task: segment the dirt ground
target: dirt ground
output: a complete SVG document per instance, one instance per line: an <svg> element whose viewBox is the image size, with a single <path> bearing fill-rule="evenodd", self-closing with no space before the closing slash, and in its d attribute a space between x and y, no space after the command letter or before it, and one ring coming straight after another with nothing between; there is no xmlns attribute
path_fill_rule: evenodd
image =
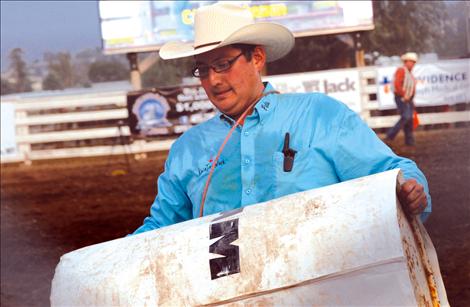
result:
<svg viewBox="0 0 470 307"><path fill-rule="evenodd" d="M34 163L30 166L22 165L2 165L1 172L1 306L45 306L49 305L50 284L60 256L78 248L124 236L139 226L146 215L156 192L156 178L162 170L166 153L148 155L148 159L131 161L129 169L124 156L41 162ZM427 176L432 194L434 211L425 225L429 232L438 253L442 273L450 303L454 306L470 306L470 127L417 131L417 147L402 147L403 139L401 134L391 145L397 153L414 159ZM115 170L126 170L125 174Z"/></svg>

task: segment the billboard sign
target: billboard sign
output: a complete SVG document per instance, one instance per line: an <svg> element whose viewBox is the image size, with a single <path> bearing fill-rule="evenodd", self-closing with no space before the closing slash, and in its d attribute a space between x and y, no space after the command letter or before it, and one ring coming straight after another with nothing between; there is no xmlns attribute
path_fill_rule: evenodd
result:
<svg viewBox="0 0 470 307"><path fill-rule="evenodd" d="M164 43L175 40L191 42L193 37L193 20L195 10L200 7L215 3L218 1L110 1L100 0L99 5L99 11L103 49L106 54L154 51L159 49ZM236 1L236 3L249 8L256 21L280 23L290 29L296 37L360 31L373 29L373 20L372 1Z"/></svg>

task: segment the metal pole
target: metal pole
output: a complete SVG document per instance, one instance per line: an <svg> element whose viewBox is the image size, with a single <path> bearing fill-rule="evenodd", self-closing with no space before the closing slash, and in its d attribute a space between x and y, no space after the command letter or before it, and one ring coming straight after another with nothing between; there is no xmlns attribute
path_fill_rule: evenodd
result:
<svg viewBox="0 0 470 307"><path fill-rule="evenodd" d="M142 88L141 76L138 65L138 60L137 53L128 53L127 56L130 66L130 79L134 90L141 90Z"/></svg>
<svg viewBox="0 0 470 307"><path fill-rule="evenodd" d="M362 44L362 39L361 34L360 32L356 32L354 35L354 39L355 57L356 67L364 67L365 65L364 56L364 52Z"/></svg>

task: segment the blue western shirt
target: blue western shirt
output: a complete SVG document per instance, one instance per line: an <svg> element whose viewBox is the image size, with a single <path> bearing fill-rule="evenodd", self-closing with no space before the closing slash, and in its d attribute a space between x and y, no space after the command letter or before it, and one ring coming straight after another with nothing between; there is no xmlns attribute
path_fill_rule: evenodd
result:
<svg viewBox="0 0 470 307"><path fill-rule="evenodd" d="M216 213L270 200L284 195L332 184L396 168L401 168L406 178L414 178L424 186L428 200L427 215L431 210L431 201L425 177L412 160L395 155L359 117L344 104L330 97L320 93L306 94L268 94L257 103L252 114L247 117L243 125L236 128L223 150L213 174L204 207L204 215ZM175 141L170 150L163 173L158 177L158 193L144 224L134 232L136 234L198 217L203 190L211 167L211 163L234 122L219 112L215 117L190 129ZM290 134L290 148L297 150L292 170L284 173L283 166L284 156L282 152L286 132ZM273 87L268 82L264 92L273 91Z"/></svg>

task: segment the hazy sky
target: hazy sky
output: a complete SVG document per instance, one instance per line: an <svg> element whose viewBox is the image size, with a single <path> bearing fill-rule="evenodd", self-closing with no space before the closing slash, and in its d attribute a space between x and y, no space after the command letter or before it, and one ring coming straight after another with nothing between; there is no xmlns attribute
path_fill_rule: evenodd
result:
<svg viewBox="0 0 470 307"><path fill-rule="evenodd" d="M45 51L57 52L67 50L73 52L88 48L101 47L99 23L98 6L98 1L7 1L1 0L1 71L6 69L8 54L15 47L23 48L26 60L41 59Z"/></svg>

